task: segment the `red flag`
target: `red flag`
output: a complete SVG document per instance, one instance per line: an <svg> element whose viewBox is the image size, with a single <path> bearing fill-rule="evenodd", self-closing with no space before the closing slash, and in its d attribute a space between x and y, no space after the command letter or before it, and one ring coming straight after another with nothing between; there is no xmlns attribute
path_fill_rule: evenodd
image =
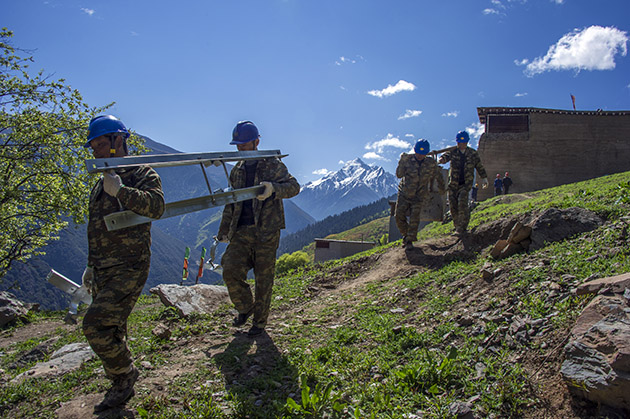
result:
<svg viewBox="0 0 630 419"><path fill-rule="evenodd" d="M572 93L571 95L572 102L573 106L573 109L576 110L575 101L575 97Z"/></svg>

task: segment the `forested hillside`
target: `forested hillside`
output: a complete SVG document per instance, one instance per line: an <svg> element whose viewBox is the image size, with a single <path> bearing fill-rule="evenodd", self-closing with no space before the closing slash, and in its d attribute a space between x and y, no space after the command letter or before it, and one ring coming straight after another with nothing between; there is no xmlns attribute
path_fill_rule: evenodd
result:
<svg viewBox="0 0 630 419"><path fill-rule="evenodd" d="M318 222L314 223L295 233L287 235L281 239L278 254L291 253L301 249L308 245L316 238L322 238L334 233L340 233L379 218L389 215L389 200L395 199L395 196L387 198L383 198L370 204L360 206L337 215L330 216Z"/></svg>

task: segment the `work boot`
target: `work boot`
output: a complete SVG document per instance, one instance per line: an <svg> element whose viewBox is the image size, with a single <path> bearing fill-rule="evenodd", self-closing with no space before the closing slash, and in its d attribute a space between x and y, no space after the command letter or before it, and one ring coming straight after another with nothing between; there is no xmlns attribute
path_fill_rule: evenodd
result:
<svg viewBox="0 0 630 419"><path fill-rule="evenodd" d="M261 334L264 330L264 328L261 328L254 325L254 326L251 327L248 332L248 336L257 336Z"/></svg>
<svg viewBox="0 0 630 419"><path fill-rule="evenodd" d="M116 376L113 380L113 385L106 393L102 402L95 406L94 412L100 412L118 406L122 405L135 395L134 385L138 378L139 374L139 370L132 364L132 368L129 373Z"/></svg>
<svg viewBox="0 0 630 419"><path fill-rule="evenodd" d="M233 320L233 326L238 327L244 325L247 321L252 312L251 311L247 313L239 313Z"/></svg>
<svg viewBox="0 0 630 419"><path fill-rule="evenodd" d="M412 240L407 240L404 244L405 251L406 250L412 250L414 248Z"/></svg>

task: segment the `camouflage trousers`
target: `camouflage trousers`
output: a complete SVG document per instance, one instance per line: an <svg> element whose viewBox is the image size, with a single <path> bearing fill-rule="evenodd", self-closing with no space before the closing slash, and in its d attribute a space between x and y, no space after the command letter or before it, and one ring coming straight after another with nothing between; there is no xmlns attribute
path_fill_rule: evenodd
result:
<svg viewBox="0 0 630 419"><path fill-rule="evenodd" d="M404 240L416 241L418 229L419 225L422 207L424 200L416 201L409 200L400 194L399 193L396 205L395 216L396 224Z"/></svg>
<svg viewBox="0 0 630 419"><path fill-rule="evenodd" d="M83 319L83 332L91 347L101 360L107 376L111 378L129 372L133 362L126 340L127 328L127 320L141 293L148 276L150 260L98 270L95 269L95 279L97 290L92 303L89 307Z"/></svg>
<svg viewBox="0 0 630 419"><path fill-rule="evenodd" d="M453 219L454 227L458 230L466 230L470 219L469 196L470 190L463 187L460 187L455 190L449 188L448 193L449 204L451 215Z"/></svg>
<svg viewBox="0 0 630 419"><path fill-rule="evenodd" d="M279 231L275 233L265 240L260 240L257 236L257 228L253 226L239 227L232 238L222 258L221 263L223 270L223 278L229 293L230 299L239 313L244 314L253 312L253 325L261 328L265 328L269 314L275 273L276 254L279 243L280 235ZM247 279L247 274L250 269L254 269L255 285L253 298L251 289Z"/></svg>

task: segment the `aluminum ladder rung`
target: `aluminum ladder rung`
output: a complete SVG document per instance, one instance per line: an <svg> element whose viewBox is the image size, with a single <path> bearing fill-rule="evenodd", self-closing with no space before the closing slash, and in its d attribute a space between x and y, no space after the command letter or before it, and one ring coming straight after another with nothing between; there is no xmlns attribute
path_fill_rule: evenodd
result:
<svg viewBox="0 0 630 419"><path fill-rule="evenodd" d="M230 191L221 192L210 195L169 203L165 205L165 210L163 214L159 219L163 219L181 215L206 209L225 205L251 199L264 192L264 186L259 185L253 187L237 189ZM128 227L158 220L137 214L129 210L125 210L107 215L104 218L108 231L113 231Z"/></svg>
<svg viewBox="0 0 630 419"><path fill-rule="evenodd" d="M217 161L225 162L247 160L255 160L274 157L281 158L286 157L288 154L282 154L280 150L253 150L249 151L223 152L193 153L181 153L150 155L132 156L93 159L86 159L86 169L90 173L102 172L108 170L146 165L153 167L181 166Z"/></svg>

